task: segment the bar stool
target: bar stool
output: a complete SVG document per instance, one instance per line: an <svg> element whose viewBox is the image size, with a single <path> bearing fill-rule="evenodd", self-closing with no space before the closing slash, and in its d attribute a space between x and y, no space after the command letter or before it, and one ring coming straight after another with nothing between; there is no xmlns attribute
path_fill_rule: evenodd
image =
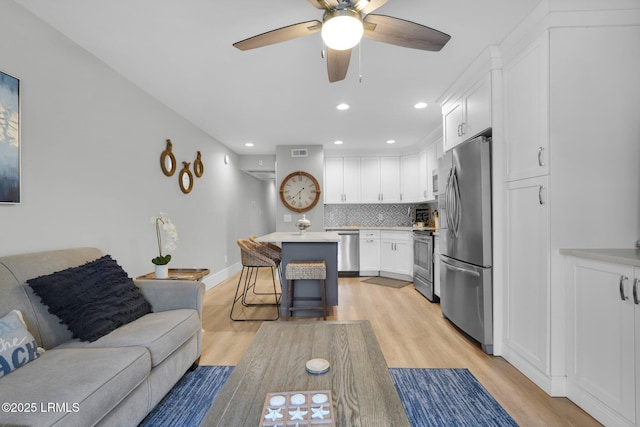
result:
<svg viewBox="0 0 640 427"><path fill-rule="evenodd" d="M250 242L249 240L239 239L237 243L241 251L241 260L243 268L240 274L230 314L231 320L238 321L262 321L277 320L279 317L279 306L281 294L277 290L276 286L275 271L278 267L278 263L271 258L259 251L255 243ZM243 307L275 306L275 313L274 317L264 318L246 318L234 317L234 308L239 301ZM260 293L255 291L259 270L264 267L270 268L273 287L273 292ZM273 295L273 302L254 302L250 302L246 299L250 291L257 295Z"/></svg>
<svg viewBox="0 0 640 427"><path fill-rule="evenodd" d="M285 277L287 281L288 294L287 307L287 319L289 319L293 311L298 310L305 310L322 311L324 320L326 320L327 311L326 300L326 288L325 284L326 274L326 264L324 260L315 261L311 260L295 261L288 262L285 271ZM294 289L296 280L320 280L321 297L295 297ZM321 301L321 307L307 305L295 306L295 300L304 301Z"/></svg>

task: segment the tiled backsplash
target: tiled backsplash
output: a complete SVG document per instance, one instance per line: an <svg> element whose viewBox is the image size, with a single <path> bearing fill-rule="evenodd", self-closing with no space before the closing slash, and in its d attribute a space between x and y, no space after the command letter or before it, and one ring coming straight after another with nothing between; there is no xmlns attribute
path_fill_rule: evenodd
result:
<svg viewBox="0 0 640 427"><path fill-rule="evenodd" d="M327 204L324 211L325 217L325 227L353 226L374 227L398 227L411 226L414 215L414 208L428 206L432 209L437 209L436 203L430 204Z"/></svg>

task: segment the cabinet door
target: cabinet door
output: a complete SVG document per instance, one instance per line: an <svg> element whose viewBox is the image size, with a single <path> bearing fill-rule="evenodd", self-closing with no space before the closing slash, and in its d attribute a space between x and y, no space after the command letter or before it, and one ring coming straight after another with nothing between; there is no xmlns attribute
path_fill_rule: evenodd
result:
<svg viewBox="0 0 640 427"><path fill-rule="evenodd" d="M394 272L396 268L395 255L395 241L391 240L382 239L380 243L380 249L381 253L380 258L380 270L390 272Z"/></svg>
<svg viewBox="0 0 640 427"><path fill-rule="evenodd" d="M395 273L404 274L409 276L413 276L413 247L412 240L395 241L395 248L396 264Z"/></svg>
<svg viewBox="0 0 640 427"><path fill-rule="evenodd" d="M339 157L327 157L325 160L324 187L323 194L325 204L339 203L343 203L344 199L343 192L343 182L344 178L343 169L343 158Z"/></svg>
<svg viewBox="0 0 640 427"><path fill-rule="evenodd" d="M505 136L507 163L506 177L507 181L545 175L549 174L549 99L548 95L549 87L549 39L546 33L531 46L507 65L503 69Z"/></svg>
<svg viewBox="0 0 640 427"><path fill-rule="evenodd" d="M549 306L548 302L550 281L549 272L549 212L547 202L547 178L518 181L510 184L507 191L507 272L506 289L507 309L506 318L507 324L506 341L510 349L542 372L548 374L550 370L548 357L550 342Z"/></svg>
<svg viewBox="0 0 640 427"><path fill-rule="evenodd" d="M389 203L400 202L400 166L399 157L380 157L380 185L381 201L384 203Z"/></svg>
<svg viewBox="0 0 640 427"><path fill-rule="evenodd" d="M431 178L431 170L428 166L428 153L427 155L428 148L420 151L418 155L418 197L417 201L424 201L429 200L429 196L430 194L428 185ZM434 159L435 157L435 150L434 152Z"/></svg>
<svg viewBox="0 0 640 427"><path fill-rule="evenodd" d="M465 121L462 127L463 139L466 140L478 134L491 127L491 92L490 75L488 75L472 88L465 96Z"/></svg>
<svg viewBox="0 0 640 427"><path fill-rule="evenodd" d="M458 144L463 141L462 132L462 124L464 120L463 107L462 102L457 102L443 109L443 135L444 151L447 151L454 147Z"/></svg>
<svg viewBox="0 0 640 427"><path fill-rule="evenodd" d="M420 199L419 194L420 181L419 174L419 157L416 153L411 155L403 156L401 159L401 164L400 168L401 174L401 201L406 202L415 202Z"/></svg>
<svg viewBox="0 0 640 427"><path fill-rule="evenodd" d="M433 268L434 274L434 294L440 298L440 253L439 236L434 236L434 253L433 260L434 264Z"/></svg>
<svg viewBox="0 0 640 427"><path fill-rule="evenodd" d="M360 160L360 176L361 184L360 199L362 203L380 203L380 157L362 157Z"/></svg>
<svg viewBox="0 0 640 427"><path fill-rule="evenodd" d="M354 157L345 157L343 160L343 185L344 201L348 203L356 203L360 202L360 158Z"/></svg>
<svg viewBox="0 0 640 427"><path fill-rule="evenodd" d="M379 238L368 237L366 236L361 236L360 241L360 271L373 272L380 270L380 242Z"/></svg>
<svg viewBox="0 0 640 427"><path fill-rule="evenodd" d="M571 258L569 265L569 282L567 287L568 305L568 350L567 367L568 385L567 396L579 404L583 403L582 389L633 423L635 419L635 392L634 305L631 293L633 271L631 267L576 258ZM581 388L575 390L574 384Z"/></svg>

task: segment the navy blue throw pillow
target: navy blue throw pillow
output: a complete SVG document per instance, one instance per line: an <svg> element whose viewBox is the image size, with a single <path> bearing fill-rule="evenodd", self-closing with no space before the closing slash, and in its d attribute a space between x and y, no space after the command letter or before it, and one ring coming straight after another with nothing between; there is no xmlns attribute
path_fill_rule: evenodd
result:
<svg viewBox="0 0 640 427"><path fill-rule="evenodd" d="M48 308L49 312L59 317L72 333L74 338L91 342L96 340L121 326L133 321L152 311L151 306L128 275L108 254L100 258L77 267L70 268L51 274L28 280L27 282Z"/></svg>

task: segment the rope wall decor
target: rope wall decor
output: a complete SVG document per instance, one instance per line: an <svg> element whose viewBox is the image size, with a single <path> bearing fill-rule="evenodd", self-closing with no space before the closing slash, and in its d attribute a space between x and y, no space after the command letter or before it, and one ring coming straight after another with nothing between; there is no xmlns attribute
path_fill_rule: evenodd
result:
<svg viewBox="0 0 640 427"><path fill-rule="evenodd" d="M183 166L178 175L178 181L180 189L185 195L192 191L194 183L194 173L197 178L204 176L204 165L202 161L202 155L200 151L197 151L197 156L193 163L193 174L190 169L191 162L182 161ZM177 167L177 162L172 150L173 145L170 139L166 139L166 149L161 153L160 162L161 169L165 176L170 177L174 175Z"/></svg>

